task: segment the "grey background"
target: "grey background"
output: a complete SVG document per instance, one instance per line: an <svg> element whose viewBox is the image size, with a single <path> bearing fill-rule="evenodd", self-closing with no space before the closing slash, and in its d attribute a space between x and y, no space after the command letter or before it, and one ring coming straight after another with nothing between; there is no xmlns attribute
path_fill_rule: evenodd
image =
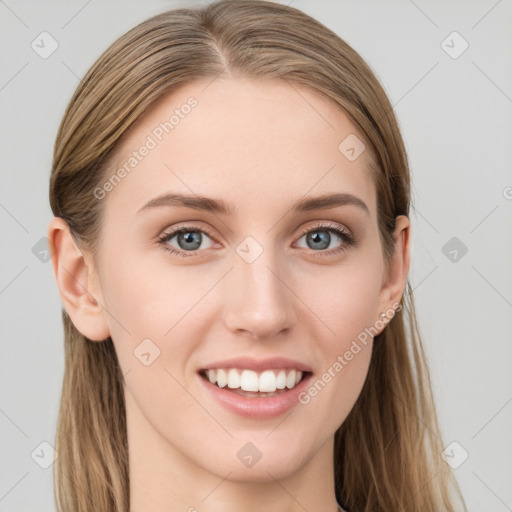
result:
<svg viewBox="0 0 512 512"><path fill-rule="evenodd" d="M512 4L511 0L463 2L423 1L294 1L290 4L317 18L351 44L371 65L391 98L405 138L412 169L414 197L411 280L415 290L420 323L430 365L441 428L449 458L471 511L512 511L512 403L510 334L512 321L512 170ZM187 2L155 1L77 1L47 2L0 0L0 156L1 160L0 205L1 246L0 285L1 316L0 401L0 512L54 511L51 465L45 470L39 464L51 464L51 448L41 442L53 443L63 369L63 337L60 316L60 299L49 262L42 261L41 243L52 215L48 202L48 182L54 138L67 102L83 74L113 40L146 17ZM56 52L43 60L30 45L45 30L59 43ZM463 47L462 39L447 38L455 30L470 44L465 53L453 58Z"/></svg>

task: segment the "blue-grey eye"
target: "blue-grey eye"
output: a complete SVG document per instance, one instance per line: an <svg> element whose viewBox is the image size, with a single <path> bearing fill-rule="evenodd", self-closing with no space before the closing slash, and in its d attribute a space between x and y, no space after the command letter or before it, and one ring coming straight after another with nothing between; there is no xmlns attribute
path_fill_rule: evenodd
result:
<svg viewBox="0 0 512 512"><path fill-rule="evenodd" d="M180 229L177 229L165 234L160 238L160 242L164 247L172 252L183 252L181 253L189 252L191 253L200 249L210 248L213 244L210 236L201 229L184 228ZM176 242L172 240L176 238Z"/></svg>
<svg viewBox="0 0 512 512"><path fill-rule="evenodd" d="M177 234L177 239L180 249L187 250L197 250L201 245L202 237L200 232L194 231L184 231L186 232L181 232Z"/></svg>
<svg viewBox="0 0 512 512"><path fill-rule="evenodd" d="M329 248L332 242L337 242L337 246L342 245L348 241L344 237L346 236L344 232L337 228L313 228L306 232L299 241L305 238L306 242L306 248L318 251L323 251Z"/></svg>

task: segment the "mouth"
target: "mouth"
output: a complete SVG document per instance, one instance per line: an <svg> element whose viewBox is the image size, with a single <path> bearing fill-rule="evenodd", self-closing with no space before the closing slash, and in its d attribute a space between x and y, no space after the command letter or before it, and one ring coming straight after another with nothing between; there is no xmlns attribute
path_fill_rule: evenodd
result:
<svg viewBox="0 0 512 512"><path fill-rule="evenodd" d="M300 398L305 391L313 374L313 369L305 363L285 357L276 356L257 359L250 357L238 356L225 360L212 362L198 369L196 373L206 397L229 412L251 420L262 420L276 418L303 403Z"/></svg>
<svg viewBox="0 0 512 512"><path fill-rule="evenodd" d="M248 369L240 368L217 368L213 369L203 369L198 372L201 378L220 389L248 398L268 398L286 394L293 390L302 383L310 378L313 372L304 371L294 368L284 368L268 369L260 372Z"/></svg>

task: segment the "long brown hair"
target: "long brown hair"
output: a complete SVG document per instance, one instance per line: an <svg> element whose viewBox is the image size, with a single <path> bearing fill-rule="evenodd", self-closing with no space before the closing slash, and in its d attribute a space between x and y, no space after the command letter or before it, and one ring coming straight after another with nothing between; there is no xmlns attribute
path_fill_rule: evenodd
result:
<svg viewBox="0 0 512 512"><path fill-rule="evenodd" d="M278 78L308 87L342 107L363 137L372 160L371 170L377 192L379 230L386 259L394 253L393 229L396 215L410 215L410 180L407 156L391 104L373 72L356 51L329 29L299 10L276 3L256 0L223 0L204 7L182 8L158 14L144 21L115 41L98 59L81 82L68 105L56 138L50 185L50 202L54 215L66 220L76 241L92 253L96 250L100 232L103 201L98 201L92 192L104 181L109 162L122 135L163 95L195 80L229 76ZM351 512L436 512L456 510L453 488L466 510L456 479L441 456L443 444L435 411L427 362L417 325L411 285L408 281L400 311L375 340L368 376L356 404L335 435L334 463L336 499ZM99 343L87 339L77 330L63 308L65 335L65 369L56 437L57 458L54 467L55 496L59 512L129 512L128 449L122 375L111 338Z"/></svg>

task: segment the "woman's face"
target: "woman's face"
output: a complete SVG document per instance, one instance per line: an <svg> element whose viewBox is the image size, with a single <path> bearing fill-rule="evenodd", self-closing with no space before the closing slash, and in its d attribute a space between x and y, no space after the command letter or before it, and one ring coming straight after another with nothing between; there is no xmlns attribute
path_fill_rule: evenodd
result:
<svg viewBox="0 0 512 512"><path fill-rule="evenodd" d="M368 155L353 125L340 109L309 89L277 80L218 80L193 83L164 98L128 132L105 179L115 177L94 192L104 207L100 248L95 257L95 291L103 309L102 318L114 343L124 377L131 461L151 460L151 465L180 464L224 478L259 481L285 477L311 461L320 466L331 463L333 435L352 409L365 381L372 351L371 328L382 331L378 313L389 310L393 302L377 226L376 193L368 168ZM315 198L338 195L324 204ZM241 394L239 385L254 391Z"/></svg>

